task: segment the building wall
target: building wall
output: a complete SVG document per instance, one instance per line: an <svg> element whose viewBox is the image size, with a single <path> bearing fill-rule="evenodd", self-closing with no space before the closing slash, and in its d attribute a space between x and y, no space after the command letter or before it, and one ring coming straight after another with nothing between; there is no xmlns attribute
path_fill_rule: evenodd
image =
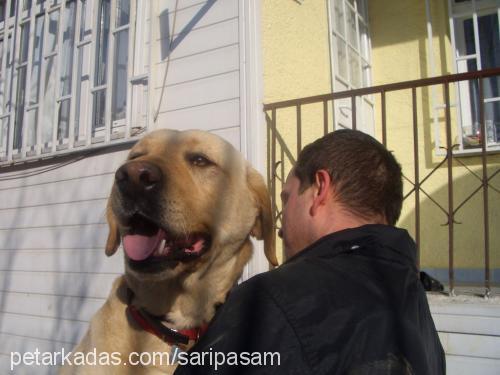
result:
<svg viewBox="0 0 500 375"><path fill-rule="evenodd" d="M263 93L264 103L268 103L328 93L332 91L327 1L304 1L301 5L298 1L289 0L285 1L262 1L262 44L264 87ZM284 162L280 167L287 173L297 155L297 117L296 108L279 111L277 132L283 140L280 150L284 155ZM301 107L302 123L302 145L307 144L323 134L317 124L323 121L323 105L310 105ZM279 243L278 255L281 255L281 248ZM282 185L278 184L278 195Z"/></svg>
<svg viewBox="0 0 500 375"><path fill-rule="evenodd" d="M87 329L90 318L106 299L113 280L123 272L123 260L121 250L111 258L106 257L103 250L107 234L105 207L116 169L125 160L129 145L95 152L74 162L75 155L0 169L0 373L8 373L11 352L58 351L62 349L71 350ZM179 1L179 8L175 11L175 0L155 0L150 3L152 8L151 27L152 52L151 57L150 128L203 129L218 134L246 153L248 104L247 60L248 56L247 33L248 1L223 0L202 2L191 0ZM160 99L166 65L166 43L171 37L175 12L176 21L173 41L174 45L163 95ZM57 371L49 366L20 367L15 370L16 374L51 374ZM152 121L159 105L160 110L156 121Z"/></svg>
<svg viewBox="0 0 500 375"><path fill-rule="evenodd" d="M427 34L427 19L424 1L405 0L400 2L384 0L369 1L370 22L372 42L373 81L375 85L423 78L454 73L448 23L447 2L429 1L433 32L432 65ZM484 279L483 204L482 192L478 192L456 215L455 235L454 259L457 281L470 282ZM434 123L434 115L438 120L438 132L444 141L445 110L434 111L433 107L444 104L443 89L436 87L417 90L418 105L417 110L418 121L420 173L421 180L428 175L444 158L443 152L436 151L436 129ZM447 216L433 203L421 193L422 236L421 241L421 263L424 268L431 269L440 280L447 281L448 253L448 227L441 225L447 222ZM395 151L408 178L414 180L413 153L408 151L413 149L411 94L410 90L403 92L388 93L387 100L388 148ZM480 184L479 180L458 162L453 162L454 193L454 208L458 207ZM500 234L493 229L500 215L500 195L491 188L489 197L490 249L491 267L496 270L500 265ZM436 199L438 203L447 209L447 169L442 167L425 182L422 188ZM406 201L399 224L409 229L414 234L415 223L414 216L415 208L414 195ZM459 160L478 175L482 175L481 158L463 155ZM492 174L500 166L500 156L488 155L488 174ZM451 111L453 143L458 143L455 109ZM379 129L381 121L380 101L377 97L375 118ZM452 104L456 101L453 84L450 91ZM499 180L497 176L490 183L497 187ZM406 182L405 191L409 192L412 186Z"/></svg>

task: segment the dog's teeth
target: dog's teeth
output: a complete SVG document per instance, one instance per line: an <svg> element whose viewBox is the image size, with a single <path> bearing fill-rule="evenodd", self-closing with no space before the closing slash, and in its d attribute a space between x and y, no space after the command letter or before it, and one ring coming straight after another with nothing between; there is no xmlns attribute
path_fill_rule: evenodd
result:
<svg viewBox="0 0 500 375"><path fill-rule="evenodd" d="M165 251L165 245L166 241L164 238L160 243L159 248L158 246L158 251L159 255L162 255Z"/></svg>

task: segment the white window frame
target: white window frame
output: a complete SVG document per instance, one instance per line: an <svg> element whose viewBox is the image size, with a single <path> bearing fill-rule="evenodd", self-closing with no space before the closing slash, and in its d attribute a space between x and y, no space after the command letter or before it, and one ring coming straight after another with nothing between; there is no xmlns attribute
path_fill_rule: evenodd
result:
<svg viewBox="0 0 500 375"><path fill-rule="evenodd" d="M332 89L336 92L371 86L372 82L371 45L370 30L368 18L368 0L328 0L331 61ZM356 110L357 128L373 135L374 131L374 101L371 95L356 98ZM334 102L335 120L334 128L350 128L352 124L352 111L350 98ZM353 44L348 35L348 21L346 16L347 12L354 13L355 21L355 44ZM349 52L353 55L357 61L360 75L354 80L349 62ZM341 66L342 61L338 58L341 50L344 57L345 66ZM336 13L341 7L343 16L339 17ZM360 29L360 23L367 32L362 33ZM342 18L342 24L337 25L336 20Z"/></svg>
<svg viewBox="0 0 500 375"><path fill-rule="evenodd" d="M149 111L148 104L150 59L149 40L151 33L150 1L130 0L128 23L117 25L117 7L125 0L108 0L110 5L109 32L107 41L106 72L106 83L96 88L94 78L96 62L98 8L103 0L5 0L5 20L0 21L0 40L2 44L0 71L0 165L6 165L120 143L128 142L147 129ZM122 96L123 116L112 122L113 90L115 75L115 39L123 32L128 33L128 47L122 42L121 59L127 61L126 72L126 100ZM93 93L99 90L105 90L104 128L96 129L93 125ZM26 61L20 62L20 46L22 24L29 25L28 56ZM56 46L53 51L49 51L49 23L51 14L54 18L58 11ZM58 135L59 112L64 101L69 104L67 126ZM34 87L31 83L34 61L38 64L38 98L32 100L31 95ZM18 148L14 143L16 109L18 118L22 115L22 137ZM26 68L24 103L17 103L17 99L23 99L23 95L18 95L19 71ZM65 92L61 93L62 71L64 63L69 64L67 70L70 81ZM41 61L34 60L34 37L41 38ZM35 130L28 128L28 118L37 112L37 118L31 122L36 128L36 137L32 136ZM42 35L36 35L35 24L39 19L43 19ZM72 50L68 53L63 44L63 39L68 43L72 39ZM49 62L51 64L49 84L46 88L46 75ZM120 78L116 92L125 88ZM55 95L43 95L48 87ZM14 3L16 12L11 16L9 11ZM81 33L81 21L85 21L85 32ZM10 50L6 45L7 40L12 41ZM70 6L74 7L74 13L68 11ZM24 5L30 3L30 7L24 10ZM41 134L46 131L44 139ZM135 45L141 45L136 50ZM67 30L73 31L68 35ZM11 61L7 61L8 54ZM72 19L66 20L69 15ZM28 131L31 136L28 140Z"/></svg>
<svg viewBox="0 0 500 375"><path fill-rule="evenodd" d="M463 73L468 71L467 64L468 61L475 61L477 70L482 70L478 20L482 15L496 14L499 20L499 29L500 27L500 7L497 1L493 0L473 0L458 2L454 0L448 0L449 17L449 21L455 73ZM476 153L481 150L481 145L479 141L476 145L470 144L473 134L466 133L472 133L472 117L470 101L469 82L466 81L455 84L457 103L455 107L457 119L457 132L459 143L459 148L455 152L465 154L472 153ZM465 44L463 37L463 29L457 31L456 22L472 18L473 24L475 49L476 53L468 55L460 55L460 50ZM494 136L495 132L494 123L489 126L486 123L486 151L500 151L500 140L496 141L491 140ZM491 98L485 98L483 103L494 102L500 102L500 97L495 97ZM500 135L496 135L497 140ZM469 127L471 130L467 131Z"/></svg>

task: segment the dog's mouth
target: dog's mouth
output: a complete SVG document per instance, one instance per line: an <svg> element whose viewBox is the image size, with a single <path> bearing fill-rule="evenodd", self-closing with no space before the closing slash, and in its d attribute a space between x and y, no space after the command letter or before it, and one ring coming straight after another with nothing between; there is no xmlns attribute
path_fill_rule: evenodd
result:
<svg viewBox="0 0 500 375"><path fill-rule="evenodd" d="M175 235L160 227L152 221L147 218L137 214L131 218L129 224L130 230L122 237L124 250L127 256L133 265L139 266L148 263L154 263L166 261L175 261L186 262L197 258L203 254L210 246L210 236L203 233L190 233L183 236Z"/></svg>

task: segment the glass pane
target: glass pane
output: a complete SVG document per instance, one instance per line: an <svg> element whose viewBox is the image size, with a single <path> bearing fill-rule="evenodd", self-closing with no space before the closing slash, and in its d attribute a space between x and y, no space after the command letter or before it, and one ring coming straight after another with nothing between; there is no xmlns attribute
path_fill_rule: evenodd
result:
<svg viewBox="0 0 500 375"><path fill-rule="evenodd" d="M22 145L22 131L24 123L25 94L26 92L26 74L27 70L26 66L18 68L17 94L16 105L16 111L14 127L14 149L19 149Z"/></svg>
<svg viewBox="0 0 500 375"><path fill-rule="evenodd" d="M2 157L6 156L7 150L8 134L9 122L9 118L7 117L2 120L1 118L0 121L0 157Z"/></svg>
<svg viewBox="0 0 500 375"><path fill-rule="evenodd" d="M38 100L40 88L40 80L42 59L43 43L43 37L44 17L40 16L36 18L35 25L35 33L33 51L33 57L31 75L30 103L30 105L36 104Z"/></svg>
<svg viewBox="0 0 500 375"><path fill-rule="evenodd" d="M500 47L499 26L497 13L483 16L478 18L479 38L482 69L487 69L496 67L500 67Z"/></svg>
<svg viewBox="0 0 500 375"><path fill-rule="evenodd" d="M11 81L13 65L12 56L12 38L9 34L7 45L8 50L7 51L6 72L5 76L4 87L5 90L3 91L5 94L3 102L3 114L10 111L11 102L9 99Z"/></svg>
<svg viewBox="0 0 500 375"><path fill-rule="evenodd" d="M65 23L64 27L61 54L62 52L60 84L60 96L69 95L71 92L72 66L73 66L74 36L74 30L76 11L76 1L73 0L66 3Z"/></svg>
<svg viewBox="0 0 500 375"><path fill-rule="evenodd" d="M337 33L343 36L345 36L344 18L343 7L343 0L335 0L334 3L334 11L335 15L334 22L334 27Z"/></svg>
<svg viewBox="0 0 500 375"><path fill-rule="evenodd" d="M86 134L88 121L90 83L89 81L90 73L90 45L88 44L79 48L77 82L75 119L75 140L84 139Z"/></svg>
<svg viewBox="0 0 500 375"><path fill-rule="evenodd" d="M68 138L69 134L70 109L70 98L61 102L59 107L58 120L58 134L57 139L62 143L61 141Z"/></svg>
<svg viewBox="0 0 500 375"><path fill-rule="evenodd" d="M86 39L91 37L91 22L92 20L91 7L87 6L87 1L85 0L80 0L81 2L80 28L79 35L79 40L82 41Z"/></svg>
<svg viewBox="0 0 500 375"><path fill-rule="evenodd" d="M97 128L101 128L105 126L105 118L106 90L101 90L94 93L93 104L93 130L96 130Z"/></svg>
<svg viewBox="0 0 500 375"><path fill-rule="evenodd" d="M126 115L127 95L127 88L128 76L127 72L128 66L128 30L124 30L116 34L114 65L115 67L113 82L112 120L114 121L122 119L125 119Z"/></svg>
<svg viewBox="0 0 500 375"><path fill-rule="evenodd" d="M350 8L348 6L346 10L347 14L347 39L348 41L353 47L358 48L358 44L356 32L356 18L357 20L356 13Z"/></svg>
<svg viewBox="0 0 500 375"><path fill-rule="evenodd" d="M59 16L59 11L55 11L49 14L49 23L47 41L47 52L53 52L57 46L57 36L58 32Z"/></svg>
<svg viewBox="0 0 500 375"><path fill-rule="evenodd" d="M55 90L55 85L56 81L55 76L55 70L56 56L51 56L53 57L48 58L46 62L45 74L44 97L44 106L42 124L42 141L45 143L50 143L52 140L54 117L56 105Z"/></svg>
<svg viewBox="0 0 500 375"><path fill-rule="evenodd" d="M485 103L485 121L486 129L487 143L495 143L500 142L500 101L494 101L496 102Z"/></svg>
<svg viewBox="0 0 500 375"><path fill-rule="evenodd" d="M20 50L19 60L20 58L20 63L23 63L27 61L28 57L29 40L30 24L26 23L21 26L21 42L19 52Z"/></svg>
<svg viewBox="0 0 500 375"><path fill-rule="evenodd" d="M368 19L368 12L366 0L358 0L356 1L357 5L357 11L363 18L366 22Z"/></svg>
<svg viewBox="0 0 500 375"><path fill-rule="evenodd" d="M0 3L0 22L4 21L5 19L5 14L6 0L1 0Z"/></svg>
<svg viewBox="0 0 500 375"><path fill-rule="evenodd" d="M4 93L4 89L3 84L5 80L5 78L2 73L3 57L4 48L5 42L4 44L4 39L0 39L0 114L3 114Z"/></svg>
<svg viewBox="0 0 500 375"><path fill-rule="evenodd" d="M363 83L362 81L363 87L367 87L371 85L371 81L370 68L369 64L366 61L362 60L362 65L363 63L362 70L362 75Z"/></svg>
<svg viewBox="0 0 500 375"><path fill-rule="evenodd" d="M13 17L15 14L16 1L11 0L10 16L11 17Z"/></svg>
<svg viewBox="0 0 500 375"><path fill-rule="evenodd" d="M116 28L123 26L128 24L130 19L130 0L118 0L117 3L117 9L116 22L115 24Z"/></svg>
<svg viewBox="0 0 500 375"><path fill-rule="evenodd" d="M36 127L38 115L38 111L35 109L27 112L27 141L26 143L27 147L32 147L36 145L36 135L37 129Z"/></svg>
<svg viewBox="0 0 500 375"><path fill-rule="evenodd" d="M99 86L105 84L107 81L107 62L110 27L110 0L101 0L100 2L98 22L97 38L95 72L95 86Z"/></svg>
<svg viewBox="0 0 500 375"><path fill-rule="evenodd" d="M341 77L345 79L347 79L347 67L346 48L346 44L341 38L337 37L337 60L336 64L337 70L337 74Z"/></svg>
<svg viewBox="0 0 500 375"><path fill-rule="evenodd" d="M369 60L369 38L367 26L360 20L358 24L359 30L360 36L359 34L360 42L360 52L364 59Z"/></svg>
<svg viewBox="0 0 500 375"><path fill-rule="evenodd" d="M24 0L24 3L23 10L26 10L31 8L31 5L32 1L30 0Z"/></svg>
<svg viewBox="0 0 500 375"><path fill-rule="evenodd" d="M358 54L353 50L350 48L348 48L348 62L350 70L350 82L353 88L360 88L361 86L361 72Z"/></svg>

